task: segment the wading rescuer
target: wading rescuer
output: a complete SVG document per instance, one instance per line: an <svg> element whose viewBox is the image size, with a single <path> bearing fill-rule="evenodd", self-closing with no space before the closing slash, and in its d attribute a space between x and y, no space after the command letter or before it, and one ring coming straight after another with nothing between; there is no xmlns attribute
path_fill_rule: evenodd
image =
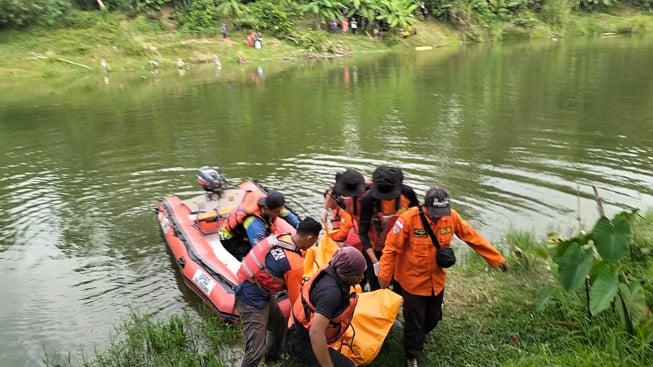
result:
<svg viewBox="0 0 653 367"><path fill-rule="evenodd" d="M387 237L380 263L379 281L382 288L387 288L393 278L399 284L402 291L404 324L404 350L408 367L417 367L424 343L425 335L436 327L442 316L442 306L446 277L446 268L455 263L455 257L450 246L454 234L485 259L489 266L507 271L509 266L502 255L451 208L448 194L444 189L433 187L426 192L423 205L408 210L397 219Z"/></svg>
<svg viewBox="0 0 653 367"><path fill-rule="evenodd" d="M315 219L308 217L299 222L296 234L272 235L257 243L243 260L237 275L239 283L236 289L236 309L238 310L246 342L245 353L240 367L257 367L265 355L266 364L279 360L283 337L287 327L287 322L273 294L287 289L290 302L294 303L300 294L303 266L302 252L311 247L318 239L322 226Z"/></svg>
<svg viewBox="0 0 653 367"><path fill-rule="evenodd" d="M278 216L297 228L300 219L291 211L285 208L285 197L279 192L273 191L264 196L257 196L255 192L248 193L239 207L231 213L219 231L220 240L223 246L240 261L250 250L254 246L269 235L274 231L273 225Z"/></svg>
<svg viewBox="0 0 653 367"><path fill-rule="evenodd" d="M351 323L358 298L352 287L360 282L366 267L366 262L361 252L355 248L346 246L336 252L327 266L321 269L309 279L302 289L300 297L296 300L292 308L286 340L286 348L291 358L302 366L341 367L355 367L353 362L330 346L342 336Z"/></svg>

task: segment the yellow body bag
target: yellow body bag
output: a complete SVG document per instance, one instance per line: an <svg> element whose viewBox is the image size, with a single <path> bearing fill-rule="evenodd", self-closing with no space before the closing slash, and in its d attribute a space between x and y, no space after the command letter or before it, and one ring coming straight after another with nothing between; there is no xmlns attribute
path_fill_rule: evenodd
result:
<svg viewBox="0 0 653 367"><path fill-rule="evenodd" d="M371 292L362 292L358 284L355 289L359 295L358 303L355 310L351 326L347 330L342 338L329 346L337 350L354 362L357 366L371 364L378 354L391 327L396 317L403 298L389 289L384 289ZM304 265L304 279L308 279L322 267L325 266L339 247L329 236L323 236L317 247L310 248L306 253Z"/></svg>

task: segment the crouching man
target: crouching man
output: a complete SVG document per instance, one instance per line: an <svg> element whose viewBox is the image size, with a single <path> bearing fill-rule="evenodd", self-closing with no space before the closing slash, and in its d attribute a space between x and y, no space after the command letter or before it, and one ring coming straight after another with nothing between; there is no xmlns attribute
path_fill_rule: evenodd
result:
<svg viewBox="0 0 653 367"><path fill-rule="evenodd" d="M287 350L290 357L302 366L341 367L355 367L353 362L330 346L342 336L351 323L358 298L352 287L360 282L366 269L366 262L361 252L354 247L343 247L336 252L327 266L318 271L303 287L300 296L294 303L289 322L289 328L287 336Z"/></svg>

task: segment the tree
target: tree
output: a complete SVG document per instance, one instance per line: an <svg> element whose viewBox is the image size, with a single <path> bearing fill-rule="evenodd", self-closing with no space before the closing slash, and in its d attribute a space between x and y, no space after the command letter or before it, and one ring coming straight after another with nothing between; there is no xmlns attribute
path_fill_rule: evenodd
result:
<svg viewBox="0 0 653 367"><path fill-rule="evenodd" d="M41 0L19 1L12 1L0 0L0 28L19 28L41 23L49 24L53 23L70 9L71 3L67 0Z"/></svg>
<svg viewBox="0 0 653 367"><path fill-rule="evenodd" d="M321 22L325 22L331 20L340 20L343 18L342 11L348 7L345 4L338 0L314 0L302 6L302 11L306 13L312 13L319 17Z"/></svg>
<svg viewBox="0 0 653 367"><path fill-rule="evenodd" d="M415 24L416 20L413 16L413 12L418 6L416 0L382 0L379 4L379 14L375 19L384 21L392 28L403 28L409 25Z"/></svg>
<svg viewBox="0 0 653 367"><path fill-rule="evenodd" d="M249 9L243 4L238 0L224 0L217 6L216 11L221 15L232 18L239 18L248 13Z"/></svg>

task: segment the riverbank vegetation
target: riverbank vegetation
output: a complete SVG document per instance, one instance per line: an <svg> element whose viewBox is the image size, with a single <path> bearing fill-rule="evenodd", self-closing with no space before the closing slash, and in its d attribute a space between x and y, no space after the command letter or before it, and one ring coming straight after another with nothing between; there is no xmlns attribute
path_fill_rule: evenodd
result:
<svg viewBox="0 0 653 367"><path fill-rule="evenodd" d="M566 238L554 233L542 239L530 232L511 230L497 243L509 251L510 272L503 273L489 269L480 257L470 252L458 252L460 264L450 269L445 299L443 320L433 332L428 335L422 360L423 365L470 366L650 366L653 354L653 210L642 213L634 211L620 213L610 219L603 216L591 230ZM107 350L80 362L56 355L46 356L47 366L103 367L180 365L187 366L227 366L236 361L243 342L239 327L224 324L208 311L198 316L180 315L162 321L136 314L119 329L119 337ZM399 366L403 364L402 331L393 327L373 366Z"/></svg>
<svg viewBox="0 0 653 367"><path fill-rule="evenodd" d="M365 52L401 48L455 46L463 43L531 38L556 38L582 35L645 32L653 30L653 18L649 15L653 6L653 0L581 0L577 1L563 0L425 0L423 9L417 0L263 0L257 1L213 0L35 0L30 2L0 1L0 69L0 75L35 75L48 76L63 72L154 71L159 68L186 68L199 63L231 64L244 63L250 60L336 57ZM246 43L247 36L256 31L263 35L262 49L255 49ZM358 27L355 36L349 24L347 32L343 32L343 20L356 21ZM227 29L227 38L222 38L220 28L224 23Z"/></svg>

